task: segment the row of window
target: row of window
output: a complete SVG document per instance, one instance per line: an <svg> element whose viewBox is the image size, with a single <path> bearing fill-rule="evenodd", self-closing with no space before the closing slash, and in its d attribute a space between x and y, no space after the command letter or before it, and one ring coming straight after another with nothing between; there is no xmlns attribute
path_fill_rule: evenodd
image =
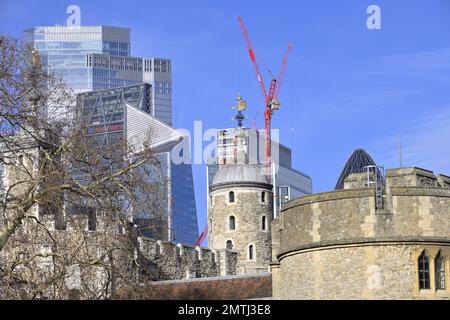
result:
<svg viewBox="0 0 450 320"><path fill-rule="evenodd" d="M247 248L247 256L248 260L255 260L255 247L253 244L249 244ZM226 243L226 249L231 250L235 249L234 248L234 245L232 240L227 240Z"/></svg>
<svg viewBox="0 0 450 320"><path fill-rule="evenodd" d="M231 215L228 220L228 230L232 231L236 230L236 220L235 216ZM261 227L263 231L267 231L267 218L266 216L262 216L261 219Z"/></svg>
<svg viewBox="0 0 450 320"><path fill-rule="evenodd" d="M419 281L419 289L430 289L430 258L425 249L421 254L418 259ZM442 255L440 250L434 259L435 287L436 290L445 290L446 283L445 282L445 260L443 255Z"/></svg>
<svg viewBox="0 0 450 320"><path fill-rule="evenodd" d="M234 191L230 191L228 195L228 202L230 203L234 203L235 201L235 195ZM260 199L262 203L266 202L266 192L262 191L264 192L261 192L261 197Z"/></svg>

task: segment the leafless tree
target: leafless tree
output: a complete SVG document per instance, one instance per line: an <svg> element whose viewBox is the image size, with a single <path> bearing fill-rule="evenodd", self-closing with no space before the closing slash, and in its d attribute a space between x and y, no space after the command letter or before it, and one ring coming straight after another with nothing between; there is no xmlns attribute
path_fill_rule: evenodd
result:
<svg viewBox="0 0 450 320"><path fill-rule="evenodd" d="M134 285L142 281L141 274L142 268L137 259L139 254L136 243L136 229L130 218L137 212L144 212L151 218L147 227L157 236L166 230L164 207L166 182L151 149L151 132L147 141L139 145L129 145L123 139L104 145L97 145L94 138L88 134L89 122L76 107L73 93L65 88L63 82L43 68L43 59L32 48L22 47L12 38L0 35L0 277L0 299L63 299L67 298L98 299L109 298L119 287Z"/></svg>

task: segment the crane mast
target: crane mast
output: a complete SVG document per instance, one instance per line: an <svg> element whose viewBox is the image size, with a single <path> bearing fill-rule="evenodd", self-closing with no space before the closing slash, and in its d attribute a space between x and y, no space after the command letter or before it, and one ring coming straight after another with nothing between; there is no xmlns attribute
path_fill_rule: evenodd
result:
<svg viewBox="0 0 450 320"><path fill-rule="evenodd" d="M285 72L289 54L294 45L290 44L289 43L277 78L272 77L269 88L269 92L267 92L262 75L258 66L250 38L247 30L240 16L237 18L243 33L249 56L255 71L260 89L263 96L264 108L265 136L266 160L265 158L266 174L270 177L271 163L271 121L274 111L279 109L280 104L277 99ZM194 245L199 246L208 232L208 227L207 224ZM259 111L259 109L255 115L255 117ZM255 121L254 117L253 121Z"/></svg>

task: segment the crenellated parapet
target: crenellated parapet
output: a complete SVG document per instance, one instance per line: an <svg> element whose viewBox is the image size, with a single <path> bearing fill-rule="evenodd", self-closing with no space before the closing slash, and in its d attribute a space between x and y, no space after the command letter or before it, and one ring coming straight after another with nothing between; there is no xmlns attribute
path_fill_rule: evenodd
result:
<svg viewBox="0 0 450 320"><path fill-rule="evenodd" d="M148 265L148 270L151 279L156 280L162 280L185 279L211 277L225 275L236 275L237 254L233 251L225 249L219 250L213 250L202 247L151 239L152 238L139 237L138 240L140 253L146 261Z"/></svg>
<svg viewBox="0 0 450 320"><path fill-rule="evenodd" d="M391 298L400 299L450 297L450 286L446 286L445 290L437 290L434 279L434 258L443 256L447 266L450 261L450 177L443 175L436 175L431 171L414 167L387 170L381 190L384 205L382 209L376 207L376 189L367 173L352 173L345 180L343 189L304 196L289 202L283 208L281 214L272 224L272 230L279 233L271 237L279 242L275 246L278 263L272 265L275 298L329 299L356 298L378 299ZM420 287L419 279L418 260L425 255L429 261L430 289ZM450 279L448 267L444 270L446 279Z"/></svg>

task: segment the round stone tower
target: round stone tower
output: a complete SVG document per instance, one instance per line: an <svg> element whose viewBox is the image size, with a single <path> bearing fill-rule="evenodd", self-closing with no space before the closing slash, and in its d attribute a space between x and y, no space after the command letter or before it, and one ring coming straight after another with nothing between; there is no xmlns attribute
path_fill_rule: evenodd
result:
<svg viewBox="0 0 450 320"><path fill-rule="evenodd" d="M209 202L210 206L208 221L209 239L209 247L215 249L229 249L238 252L237 273L246 273L263 272L268 270L268 265L271 261L271 232L270 228L272 219L273 207L272 187L261 166L245 164L231 164L220 167L212 183Z"/></svg>

